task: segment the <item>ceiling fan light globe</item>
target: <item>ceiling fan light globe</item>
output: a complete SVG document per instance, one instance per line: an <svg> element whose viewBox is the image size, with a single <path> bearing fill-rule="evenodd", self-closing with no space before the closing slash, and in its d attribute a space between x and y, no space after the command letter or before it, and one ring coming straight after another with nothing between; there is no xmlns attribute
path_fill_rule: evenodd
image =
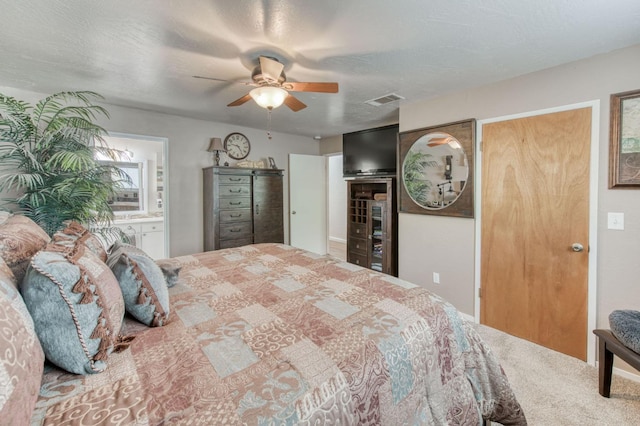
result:
<svg viewBox="0 0 640 426"><path fill-rule="evenodd" d="M266 109L272 109L281 106L288 95L288 92L282 88L270 86L266 86L262 87L258 87L250 91L250 95L258 105Z"/></svg>

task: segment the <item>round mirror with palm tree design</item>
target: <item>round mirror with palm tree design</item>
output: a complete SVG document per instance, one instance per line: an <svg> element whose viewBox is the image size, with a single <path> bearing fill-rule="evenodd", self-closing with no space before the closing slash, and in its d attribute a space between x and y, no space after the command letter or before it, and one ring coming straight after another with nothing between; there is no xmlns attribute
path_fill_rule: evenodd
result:
<svg viewBox="0 0 640 426"><path fill-rule="evenodd" d="M467 157L461 144L453 135L443 132L434 132L423 135L415 141L407 153L402 164L402 180L404 188L411 199L422 208L430 210L438 210L446 208L456 202L462 193L468 180L469 172L469 166Z"/></svg>

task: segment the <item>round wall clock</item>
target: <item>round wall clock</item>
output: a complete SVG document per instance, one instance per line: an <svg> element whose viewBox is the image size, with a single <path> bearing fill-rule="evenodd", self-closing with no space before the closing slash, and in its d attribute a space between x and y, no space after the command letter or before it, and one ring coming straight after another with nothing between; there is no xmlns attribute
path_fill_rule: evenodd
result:
<svg viewBox="0 0 640 426"><path fill-rule="evenodd" d="M245 158L249 155L251 148L250 143L247 137L240 133L235 132L228 134L224 141L224 147L227 154L230 158L237 160L241 160Z"/></svg>

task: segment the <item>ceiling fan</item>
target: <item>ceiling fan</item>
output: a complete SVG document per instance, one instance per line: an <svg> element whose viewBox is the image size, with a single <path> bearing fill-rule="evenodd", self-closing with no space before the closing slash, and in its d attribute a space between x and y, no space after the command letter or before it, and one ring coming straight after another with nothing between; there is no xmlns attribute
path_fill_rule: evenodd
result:
<svg viewBox="0 0 640 426"><path fill-rule="evenodd" d="M454 137L450 136L445 136L447 137L437 137L431 138L429 143L427 143L427 146L432 147L440 146L441 145L448 144L453 148L459 148L460 146L459 142Z"/></svg>
<svg viewBox="0 0 640 426"><path fill-rule="evenodd" d="M280 106L284 103L288 107L295 112L300 110L306 108L305 104L288 92L303 92L338 93L338 83L332 82L291 82L287 81L284 71L284 65L274 58L266 56L259 56L259 64L253 70L251 76L252 82L241 82L240 84L251 86L256 86L250 92L227 105L228 107L232 107L241 105L253 98L261 107L271 110ZM196 78L220 81L228 81L210 77L194 76Z"/></svg>

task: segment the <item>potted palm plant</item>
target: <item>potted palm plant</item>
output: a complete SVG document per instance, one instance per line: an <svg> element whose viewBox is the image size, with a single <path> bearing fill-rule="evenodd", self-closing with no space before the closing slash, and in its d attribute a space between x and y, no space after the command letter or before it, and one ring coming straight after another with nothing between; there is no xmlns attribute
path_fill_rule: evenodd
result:
<svg viewBox="0 0 640 426"><path fill-rule="evenodd" d="M70 220L78 221L91 229L108 229L114 216L109 202L115 195L115 190L129 178L116 167L99 162L96 158L97 151L112 159L117 159L118 153L107 146L102 137L107 132L94 121L101 116L108 117L108 112L94 102L103 99L99 94L87 91L56 93L41 100L34 105L0 94L0 193L3 197L4 206L23 214L36 222L50 235L63 227L63 222Z"/></svg>

